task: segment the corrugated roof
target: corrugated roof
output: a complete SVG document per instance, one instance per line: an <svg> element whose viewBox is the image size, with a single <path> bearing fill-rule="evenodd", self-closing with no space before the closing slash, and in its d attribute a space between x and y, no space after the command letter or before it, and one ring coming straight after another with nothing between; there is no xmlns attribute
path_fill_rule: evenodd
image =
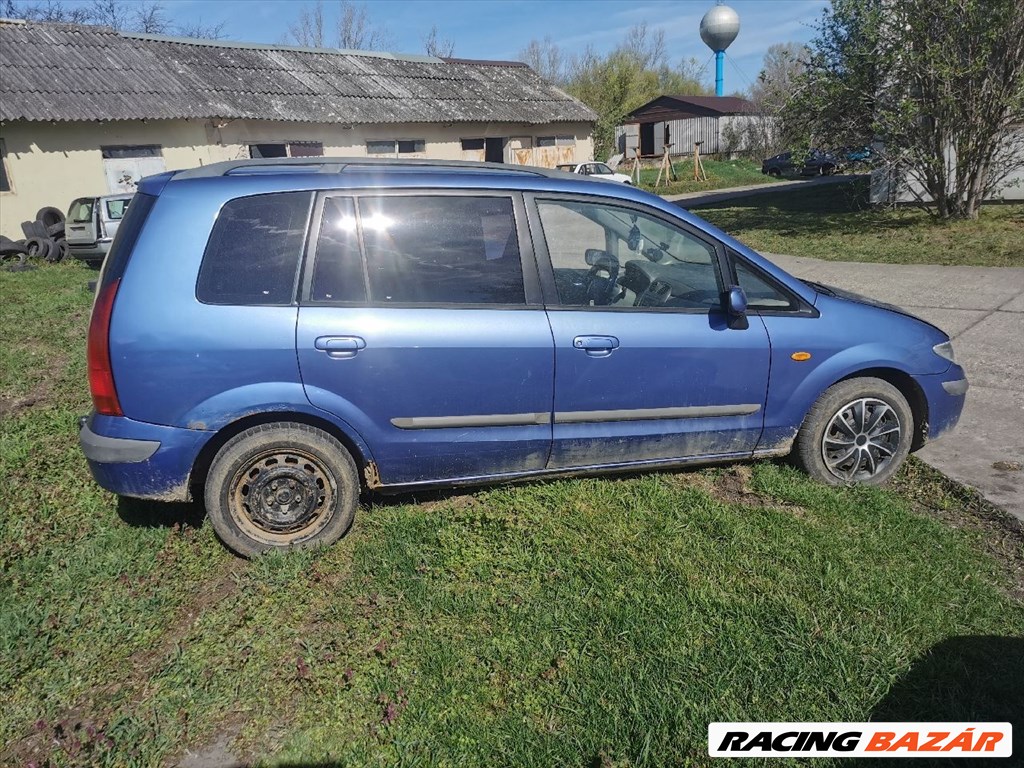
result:
<svg viewBox="0 0 1024 768"><path fill-rule="evenodd" d="M639 117L649 108L653 106L667 106L666 102L670 102L672 106L684 111L688 108L696 107L701 110L708 111L721 115L749 114L754 111L754 104L746 99L738 97L723 96L662 95L630 112L627 118Z"/></svg>
<svg viewBox="0 0 1024 768"><path fill-rule="evenodd" d="M301 48L124 34L106 27L0 20L0 120L75 121L196 118L248 119L345 124L440 122L517 122L534 124L596 120L595 112L541 78L523 63L487 62L384 53Z"/></svg>

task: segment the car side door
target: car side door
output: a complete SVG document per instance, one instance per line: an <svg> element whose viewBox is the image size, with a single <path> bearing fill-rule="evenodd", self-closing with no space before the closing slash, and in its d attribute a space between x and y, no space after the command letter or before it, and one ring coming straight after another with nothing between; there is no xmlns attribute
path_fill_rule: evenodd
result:
<svg viewBox="0 0 1024 768"><path fill-rule="evenodd" d="M527 197L530 221L555 348L554 427L550 469L751 455L762 431L769 367L769 344L765 327L756 315L736 322L723 311L725 261L720 243L655 209L608 198L539 194Z"/></svg>
<svg viewBox="0 0 1024 768"><path fill-rule="evenodd" d="M541 301L521 196L509 192L424 190L402 191L321 194L313 234L316 243L311 268L306 270L296 336L297 354L308 401L352 427L370 447L382 484L404 484L516 474L544 469L550 448L553 356L551 333Z"/></svg>

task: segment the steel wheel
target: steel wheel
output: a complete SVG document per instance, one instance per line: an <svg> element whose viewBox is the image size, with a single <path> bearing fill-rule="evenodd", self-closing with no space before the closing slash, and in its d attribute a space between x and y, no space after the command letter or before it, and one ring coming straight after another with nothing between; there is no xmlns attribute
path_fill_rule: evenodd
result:
<svg viewBox="0 0 1024 768"><path fill-rule="evenodd" d="M314 535L329 517L323 513L333 508L337 485L333 473L313 456L304 452L294 451L269 451L256 457L237 471L231 481L231 513L240 527L255 538L270 540L278 539L284 544L295 538L295 534Z"/></svg>
<svg viewBox="0 0 1024 768"><path fill-rule="evenodd" d="M233 437L217 452L206 480L204 494L208 516L219 537L232 550L247 557L272 549L294 549L328 545L340 538L352 525L360 489L357 468L351 454L331 435L313 426L289 422L280 422L253 427Z"/></svg>
<svg viewBox="0 0 1024 768"><path fill-rule="evenodd" d="M830 420L824 432L821 445L822 456L828 470L839 479L848 482L869 480L885 470L899 451L902 437L902 426L897 411L884 401L876 398L861 398L845 404Z"/></svg>

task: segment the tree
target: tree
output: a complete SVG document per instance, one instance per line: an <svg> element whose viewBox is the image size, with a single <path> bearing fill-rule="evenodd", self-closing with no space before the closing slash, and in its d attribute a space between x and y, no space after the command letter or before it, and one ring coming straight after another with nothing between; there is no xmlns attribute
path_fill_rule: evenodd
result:
<svg viewBox="0 0 1024 768"><path fill-rule="evenodd" d="M297 45L314 48L331 47L356 50L383 50L391 46L393 40L385 27L376 25L370 20L366 7L348 0L341 0L337 4L337 18L332 35L323 0L318 0L311 6L307 5L303 6L296 21L289 28L290 37Z"/></svg>
<svg viewBox="0 0 1024 768"><path fill-rule="evenodd" d="M443 58L449 58L453 56L455 46L454 41L448 38L440 38L437 26L435 24L424 39L424 45L426 54L432 56Z"/></svg>
<svg viewBox="0 0 1024 768"><path fill-rule="evenodd" d="M878 141L881 162L893 180L907 179L902 189L915 195L919 203L941 219L976 218L982 201L997 192L1011 173L1024 166L1024 17L1024 5L1018 0L833 0L832 8L824 11L805 71L798 79L797 93L786 108L787 125L800 127L807 143L859 146Z"/></svg>
<svg viewBox="0 0 1024 768"><path fill-rule="evenodd" d="M787 136L781 129L783 125L782 115L797 86L800 77L806 69L806 61L811 53L806 46L791 42L771 45L765 55L759 75L746 95L751 103L751 113L745 121L731 125L723 130L723 140L733 151L740 150L761 158L777 154L799 138Z"/></svg>
<svg viewBox="0 0 1024 768"><path fill-rule="evenodd" d="M58 22L105 26L120 31L154 34L172 34L195 38L220 39L224 37L224 22L211 25L203 24L201 19L177 25L168 19L166 8L161 2L129 2L125 0L95 0L88 6L67 6L59 0L4 0L0 5L0 15L10 18L21 18L33 21Z"/></svg>
<svg viewBox="0 0 1024 768"><path fill-rule="evenodd" d="M557 84L563 83L566 77L566 60L557 44L553 42L549 35L542 40L531 40L527 46L519 51L518 57L545 80Z"/></svg>
<svg viewBox="0 0 1024 768"><path fill-rule="evenodd" d="M601 54L590 46L578 55L566 56L549 37L541 41L534 40L520 52L520 57L542 76L558 85L598 113L594 131L595 156L604 157L615 149L615 131L628 113L664 93L699 95L709 93L708 89L700 80L698 65L694 59L682 60L675 66L670 65L663 31L651 32L645 23L630 29L621 43L609 53Z"/></svg>

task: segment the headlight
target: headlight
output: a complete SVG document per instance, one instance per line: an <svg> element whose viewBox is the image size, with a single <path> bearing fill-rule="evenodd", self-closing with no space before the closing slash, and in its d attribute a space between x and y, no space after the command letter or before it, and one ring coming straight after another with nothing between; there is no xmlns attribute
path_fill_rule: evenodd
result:
<svg viewBox="0 0 1024 768"><path fill-rule="evenodd" d="M942 358L947 360L952 363L956 363L953 347L951 341L948 341L938 344L933 347L933 351Z"/></svg>

